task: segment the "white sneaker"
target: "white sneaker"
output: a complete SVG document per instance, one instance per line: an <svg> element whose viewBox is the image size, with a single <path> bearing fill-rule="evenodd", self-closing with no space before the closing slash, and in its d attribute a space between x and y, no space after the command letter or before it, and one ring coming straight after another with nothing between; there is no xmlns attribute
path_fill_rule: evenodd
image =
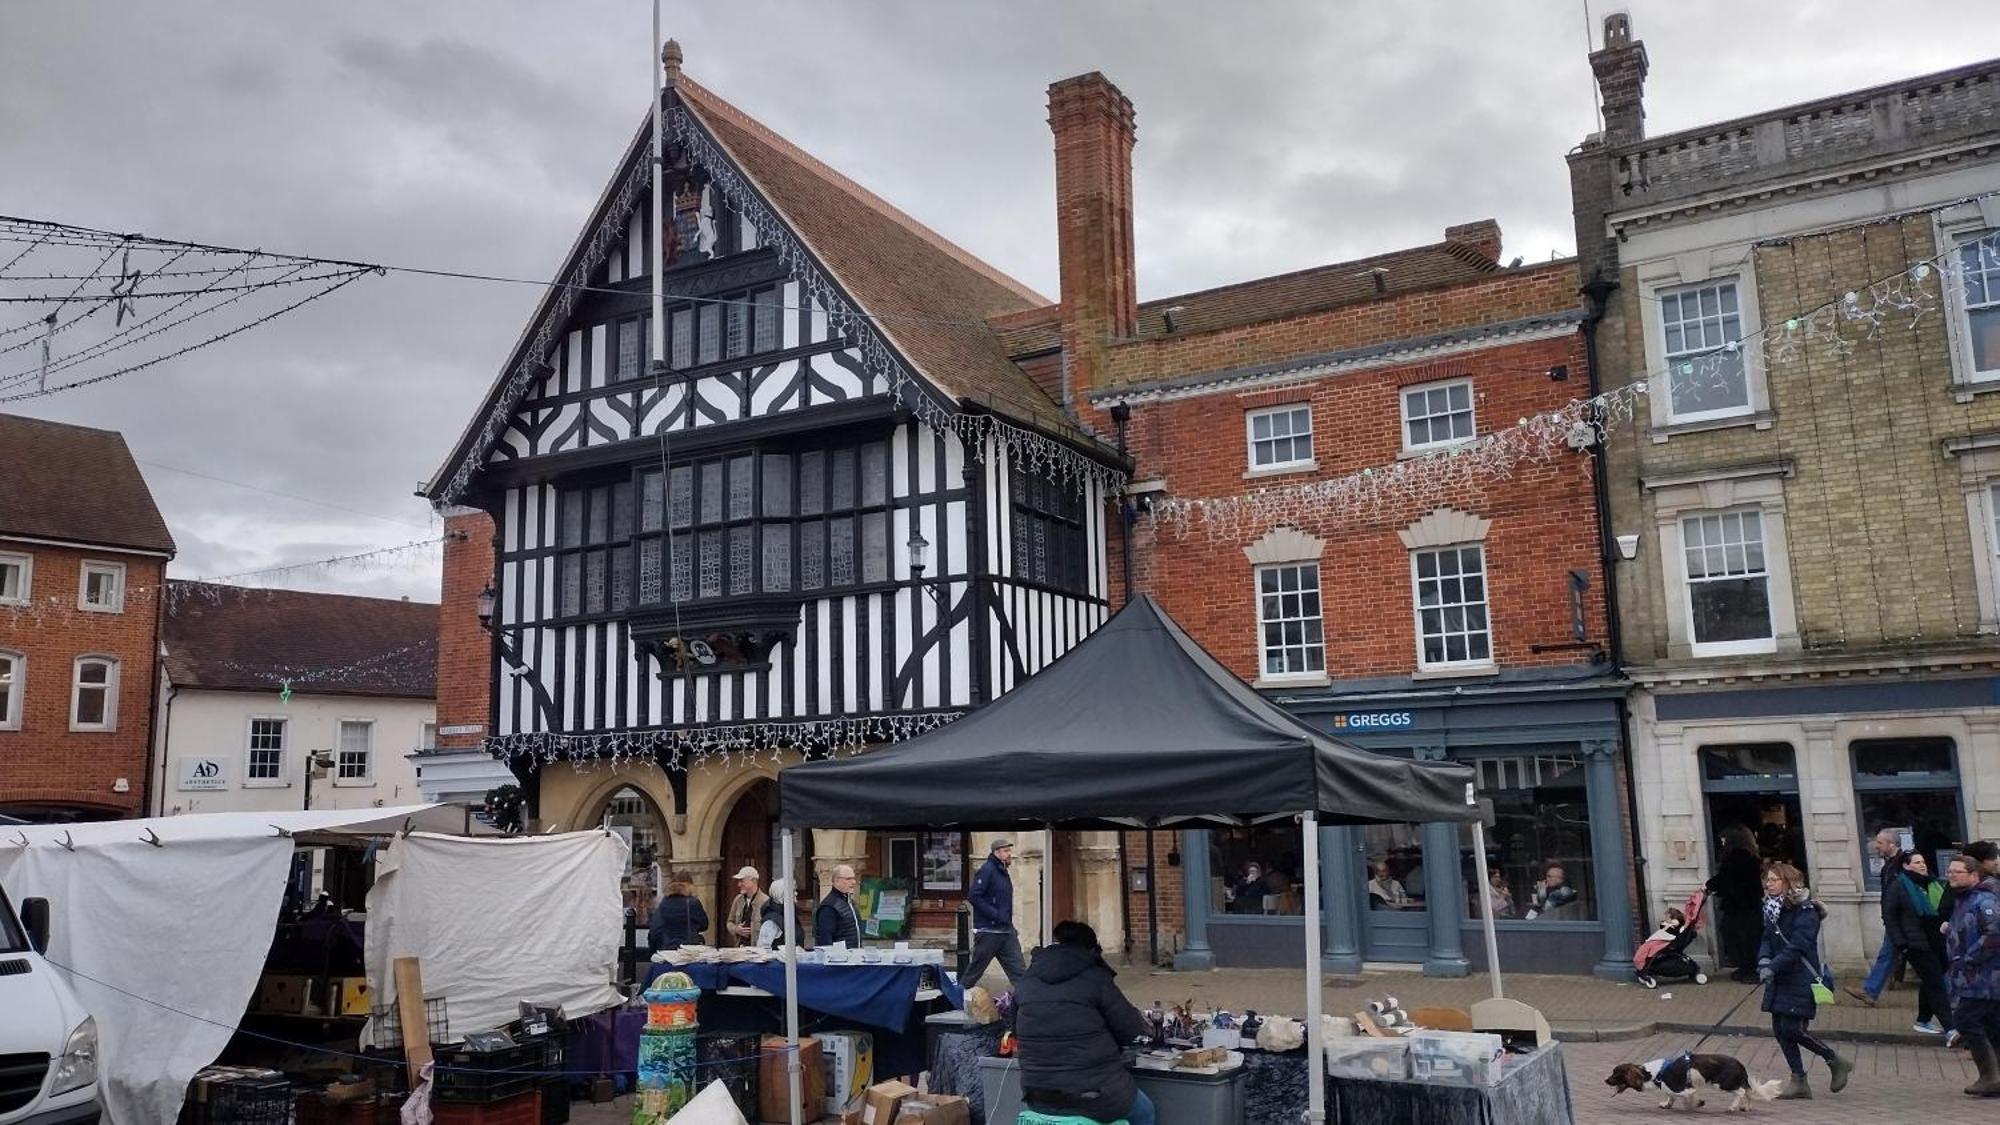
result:
<svg viewBox="0 0 2000 1125"><path fill-rule="evenodd" d="M1912 1026L1913 1031L1924 1034L1937 1035L1944 1034L1945 1029L1934 1017L1931 1021L1915 1021Z"/></svg>

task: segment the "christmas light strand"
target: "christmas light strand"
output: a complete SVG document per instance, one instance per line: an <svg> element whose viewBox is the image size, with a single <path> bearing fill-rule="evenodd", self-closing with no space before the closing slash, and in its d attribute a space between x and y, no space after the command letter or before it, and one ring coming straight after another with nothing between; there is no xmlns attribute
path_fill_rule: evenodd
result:
<svg viewBox="0 0 2000 1125"><path fill-rule="evenodd" d="M779 762L787 751L818 757L849 752L869 743L903 742L963 717L962 709L901 714L804 720L775 720L651 730L578 733L530 732L486 737L481 745L498 760L529 758L544 766L566 761L580 768L603 762L617 768L651 764L674 771L696 766L748 765L763 760Z"/></svg>
<svg viewBox="0 0 2000 1125"><path fill-rule="evenodd" d="M1872 283L1851 289L1814 308L1773 320L1739 340L1702 354L1677 358L1642 377L1591 398L1575 400L1459 445L1340 476L1258 489L1242 494L1209 498L1165 497L1152 504L1151 517L1184 538L1198 524L1213 541L1239 541L1280 525L1365 523L1462 498L1467 490L1594 447L1610 432L1633 421L1639 397L1664 393L1699 405L1707 394L1744 395L1749 384L1745 364L1760 360L1769 367L1786 366L1815 353L1844 359L1865 343L1881 341L1889 331L1915 331L1927 317L1949 307L1949 293L1962 292L1970 272L2000 271L2000 234L1975 241L1959 244Z"/></svg>

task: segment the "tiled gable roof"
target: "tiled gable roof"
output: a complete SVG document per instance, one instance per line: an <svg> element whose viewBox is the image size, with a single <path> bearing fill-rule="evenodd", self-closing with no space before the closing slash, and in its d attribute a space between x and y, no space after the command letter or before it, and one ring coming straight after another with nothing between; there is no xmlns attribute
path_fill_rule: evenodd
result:
<svg viewBox="0 0 2000 1125"><path fill-rule="evenodd" d="M172 554L176 546L121 433L12 415L0 415L0 535L58 540Z"/></svg>
<svg viewBox="0 0 2000 1125"><path fill-rule="evenodd" d="M827 269L925 379L947 395L979 403L1024 422L1068 432L1073 428L1058 405L1012 363L998 336L984 323L990 318L1047 306L1047 300L985 263L786 140L688 78L682 76L675 91Z"/></svg>
<svg viewBox="0 0 2000 1125"><path fill-rule="evenodd" d="M297 693L430 699L435 697L438 605L344 595L173 582L162 638L169 681L178 688L278 692L287 679Z"/></svg>

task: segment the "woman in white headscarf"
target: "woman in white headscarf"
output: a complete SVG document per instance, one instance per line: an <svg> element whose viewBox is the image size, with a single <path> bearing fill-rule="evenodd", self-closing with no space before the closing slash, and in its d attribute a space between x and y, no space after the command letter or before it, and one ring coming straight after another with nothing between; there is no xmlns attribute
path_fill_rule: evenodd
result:
<svg viewBox="0 0 2000 1125"><path fill-rule="evenodd" d="M757 948L774 950L782 947L784 936L784 911L791 908L792 896L789 879L778 879L773 881L769 889L768 899L762 910L754 944Z"/></svg>

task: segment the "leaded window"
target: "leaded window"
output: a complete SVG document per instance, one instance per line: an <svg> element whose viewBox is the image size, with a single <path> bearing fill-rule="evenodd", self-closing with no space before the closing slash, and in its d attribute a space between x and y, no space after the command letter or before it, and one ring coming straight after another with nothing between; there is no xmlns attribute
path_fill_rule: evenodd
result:
<svg viewBox="0 0 2000 1125"><path fill-rule="evenodd" d="M1014 470L1011 475L1011 533L1014 577L1022 580L1039 583L1072 593L1087 593L1090 563L1084 521L1084 499L1077 484L1053 481L1039 474Z"/></svg>
<svg viewBox="0 0 2000 1125"><path fill-rule="evenodd" d="M587 617L655 606L767 594L802 594L889 582L894 575L888 442L878 441L834 448L793 452L739 452L635 472L630 479L568 487L559 494L557 523L555 617ZM1070 547L1052 556L1072 566Z"/></svg>

